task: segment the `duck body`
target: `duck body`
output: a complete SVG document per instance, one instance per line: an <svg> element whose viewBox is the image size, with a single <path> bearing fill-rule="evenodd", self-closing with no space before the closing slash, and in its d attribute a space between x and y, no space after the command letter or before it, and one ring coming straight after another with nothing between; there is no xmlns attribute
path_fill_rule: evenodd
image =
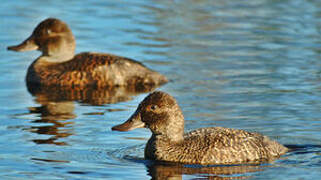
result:
<svg viewBox="0 0 321 180"><path fill-rule="evenodd" d="M73 86L81 87L92 86L98 87L129 86L145 86L149 85L151 86L164 84L168 81L164 76L157 72L147 68L141 63L131 59L110 54L94 53L85 52L78 54L70 60L62 62L53 62L44 57L40 57L29 66L26 78L27 83L35 85L50 86Z"/></svg>
<svg viewBox="0 0 321 180"><path fill-rule="evenodd" d="M114 86L126 86L137 85L141 86L150 85L155 86L163 84L167 82L167 78L159 73L149 69L142 64L134 60L127 58L110 54L96 53L91 53L87 52L74 55L75 45L75 38L66 23L54 18L48 18L40 23L35 29L29 38L28 38L20 44L15 46L9 46L7 50L20 51L40 50L43 54L35 60L30 66L26 78L27 84L32 84L44 86L59 86L76 87L95 86L99 87Z"/></svg>
<svg viewBox="0 0 321 180"><path fill-rule="evenodd" d="M247 132L247 131L228 128L218 127L201 128L184 134L184 118L181 111L174 98L167 93L156 91L147 96L138 107L135 113L124 123L113 127L112 130L125 131L143 127L149 128L152 132L152 136L148 141L145 148L145 158L154 160L176 162L190 164L200 164L204 165L213 164L228 164L255 163L273 160L286 153L288 149L282 145L258 133Z"/></svg>
<svg viewBox="0 0 321 180"><path fill-rule="evenodd" d="M212 127L210 128L204 128L195 130L185 134L183 140L179 142L172 142L165 136L156 135L151 137L148 142L145 149L145 158L150 159L165 161L177 162L189 164L228 164L253 163L272 160L288 151L286 150L288 149L267 137L257 133L253 133L241 130L219 127Z"/></svg>

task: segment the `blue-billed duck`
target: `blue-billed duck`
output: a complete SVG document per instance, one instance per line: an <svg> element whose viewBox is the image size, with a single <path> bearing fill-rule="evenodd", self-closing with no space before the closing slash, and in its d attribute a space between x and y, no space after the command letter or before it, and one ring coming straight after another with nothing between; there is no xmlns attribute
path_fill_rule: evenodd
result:
<svg viewBox="0 0 321 180"><path fill-rule="evenodd" d="M104 87L123 86L150 85L154 86L163 84L167 82L167 78L159 73L149 69L141 63L131 59L110 54L83 52L85 53L75 54L75 39L71 30L66 23L58 19L52 18L48 18L41 22L34 30L30 37L28 38L20 44L15 46L9 46L7 50L20 51L38 50L42 52L41 56L39 57L29 66L26 78L27 83L38 85L51 86L84 87L89 86Z"/></svg>
<svg viewBox="0 0 321 180"><path fill-rule="evenodd" d="M112 130L121 131L127 131L139 128L149 128L153 134L148 141L145 148L145 159L175 162L191 164L200 164L204 165L211 164L225 164L254 163L272 160L287 152L289 150L282 145L258 133L247 132L247 131L228 128L218 127L201 128L184 134L184 117L180 108L175 99L167 93L156 91L147 96L139 105L136 111L127 121L122 124L112 127Z"/></svg>

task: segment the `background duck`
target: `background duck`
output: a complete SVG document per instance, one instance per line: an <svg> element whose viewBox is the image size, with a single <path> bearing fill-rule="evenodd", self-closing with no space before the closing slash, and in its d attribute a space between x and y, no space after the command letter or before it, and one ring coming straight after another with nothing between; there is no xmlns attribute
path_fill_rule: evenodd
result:
<svg viewBox="0 0 321 180"><path fill-rule="evenodd" d="M147 96L139 105L136 111L125 123L112 127L112 130L123 131L127 131L145 127L151 129L152 135L145 148L145 158L155 160L176 162L192 164L231 164L238 163L259 162L272 160L287 152L289 150L282 145L258 133L253 133L241 130L219 127L213 127L197 129L184 135L184 117L182 112L175 99L167 93L156 91Z"/></svg>
<svg viewBox="0 0 321 180"><path fill-rule="evenodd" d="M131 85L135 86L160 85L168 82L167 78L159 73L149 69L139 62L128 58L107 54L86 52L75 55L75 39L70 29L67 24L58 19L52 18L48 18L40 23L33 32L32 35L20 44L15 46L9 46L7 50L20 51L40 50L43 54L39 57L29 66L26 78L27 84L32 84L50 86L50 85L67 86L76 86L80 87L91 86L101 87L112 86L126 86Z"/></svg>

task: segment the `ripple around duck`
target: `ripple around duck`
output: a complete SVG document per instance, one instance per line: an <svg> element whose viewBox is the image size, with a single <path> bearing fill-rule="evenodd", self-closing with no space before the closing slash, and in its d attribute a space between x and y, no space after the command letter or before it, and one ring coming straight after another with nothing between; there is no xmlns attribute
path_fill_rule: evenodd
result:
<svg viewBox="0 0 321 180"><path fill-rule="evenodd" d="M114 165L118 166L124 163L131 163L129 162L138 163L144 163L144 159L140 157L141 151L143 149L141 145L136 145L138 146L134 146L127 148L122 148L112 151L100 148L90 149L91 150L69 148L71 149L61 149L53 151L48 151L44 150L40 153L38 155L34 155L31 159L32 161L36 161L50 163L71 163L76 162L84 164L88 164L88 166L92 166L94 167L99 164L106 166Z"/></svg>
<svg viewBox="0 0 321 180"><path fill-rule="evenodd" d="M305 167L303 166L314 167L320 167L321 163L321 145L313 144L305 144L301 145L284 145L287 147L291 149L292 149L292 151L286 154L282 163L286 164L288 166L300 166Z"/></svg>
<svg viewBox="0 0 321 180"><path fill-rule="evenodd" d="M121 148L107 153L108 159L117 162L121 164L126 163L127 165L134 164L143 164L145 165L150 176L154 178L171 177L179 177L183 175L194 176L199 178L202 177L210 178L211 177L219 177L223 179L230 179L249 178L257 175L258 172L260 172L269 167L279 167L282 163L286 166L295 166L299 165L303 166L316 167L320 166L321 149L321 145L286 145L294 150L275 162L271 162L271 164L253 164L231 165L210 165L206 166L198 165L192 165L167 162L160 162L156 161L146 160L142 157L144 145L136 145L129 147Z"/></svg>
<svg viewBox="0 0 321 180"><path fill-rule="evenodd" d="M121 148L111 151L107 152L107 157L116 161L117 162L123 163L126 162L140 163L144 163L146 162L143 157L143 154L145 145L143 144L139 145Z"/></svg>
<svg viewBox="0 0 321 180"><path fill-rule="evenodd" d="M252 164L230 165L209 165L205 166L201 165L192 165L176 163L155 161L151 160L147 160L143 158L144 144L129 147L121 148L113 151L107 152L107 157L108 161L112 161L114 165L121 165L126 164L129 166L137 164L142 164L146 166L149 175L153 178L159 179L165 177L179 177L185 175L200 177L214 177L218 176L224 179L234 179L250 177L252 173L264 170L263 169L269 165L263 164L264 165Z"/></svg>

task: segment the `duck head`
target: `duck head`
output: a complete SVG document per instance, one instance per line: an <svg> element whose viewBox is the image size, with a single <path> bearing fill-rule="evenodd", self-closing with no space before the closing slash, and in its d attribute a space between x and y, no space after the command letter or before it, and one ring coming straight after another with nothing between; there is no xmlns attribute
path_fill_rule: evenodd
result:
<svg viewBox="0 0 321 180"><path fill-rule="evenodd" d="M161 135L165 136L174 141L178 141L183 139L184 127L184 118L182 112L174 98L168 94L160 91L156 91L148 95L139 105L137 109L131 117L127 121L122 124L112 127L112 130L119 131L127 131L132 130L138 128L144 128L142 127L148 128L152 131L153 135Z"/></svg>
<svg viewBox="0 0 321 180"><path fill-rule="evenodd" d="M28 38L20 44L15 46L9 46L7 50L20 51L18 52L25 51L37 50L41 51L43 56L73 56L75 48L75 40L73 35L67 24L58 19L52 18L48 18L40 23L34 30L30 37Z"/></svg>

